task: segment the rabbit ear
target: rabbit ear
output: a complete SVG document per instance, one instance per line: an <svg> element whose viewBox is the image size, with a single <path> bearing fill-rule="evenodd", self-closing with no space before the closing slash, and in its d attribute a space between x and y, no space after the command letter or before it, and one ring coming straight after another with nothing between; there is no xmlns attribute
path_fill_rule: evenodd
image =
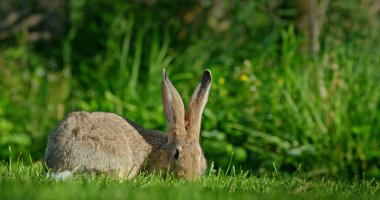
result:
<svg viewBox="0 0 380 200"><path fill-rule="evenodd" d="M173 142L176 135L185 133L184 124L184 105L182 100L179 94L171 82L168 77L165 69L163 69L163 82L162 89L163 105L168 125L168 142L171 143Z"/></svg>
<svg viewBox="0 0 380 200"><path fill-rule="evenodd" d="M208 98L209 88L210 90L212 76L211 75L211 71L207 70L203 73L202 79L194 92L192 96L187 110L185 115L186 129L189 134L194 134L195 139L199 139L199 134L201 126L201 118L203 111L204 108Z"/></svg>

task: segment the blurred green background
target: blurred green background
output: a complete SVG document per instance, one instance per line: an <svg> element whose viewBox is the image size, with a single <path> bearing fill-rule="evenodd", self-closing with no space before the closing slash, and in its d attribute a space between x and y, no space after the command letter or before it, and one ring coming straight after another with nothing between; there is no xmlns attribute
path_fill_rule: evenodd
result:
<svg viewBox="0 0 380 200"><path fill-rule="evenodd" d="M128 118L149 129L167 130L161 99L161 72L165 67L186 105L204 70L208 68L213 72L213 81L208 103L204 111L201 137L201 143L209 163L225 168L231 164L258 174L271 173L276 170L289 173L302 173L308 176L380 177L380 53L380 1L372 0L255 0L220 0L176 1L143 0L139 1L89 0L1 0L0 5L0 159L31 157L36 161L42 158L49 133L65 115L74 110L99 111L113 112Z"/></svg>

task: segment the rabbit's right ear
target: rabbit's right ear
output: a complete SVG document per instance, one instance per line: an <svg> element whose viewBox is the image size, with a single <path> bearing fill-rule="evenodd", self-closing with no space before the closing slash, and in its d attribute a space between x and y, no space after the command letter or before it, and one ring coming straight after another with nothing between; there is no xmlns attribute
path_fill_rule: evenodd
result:
<svg viewBox="0 0 380 200"><path fill-rule="evenodd" d="M168 125L168 143L172 143L176 135L185 133L184 126L184 114L185 116L184 106L183 102L179 94L171 82L168 77L165 69L163 69L163 80L162 89L163 105Z"/></svg>
<svg viewBox="0 0 380 200"><path fill-rule="evenodd" d="M208 98L209 88L210 90L212 76L210 70L206 70L203 74L202 78L199 84L194 92L192 96L187 110L185 116L186 129L194 138L199 139L199 135L201 126L201 119L202 113Z"/></svg>

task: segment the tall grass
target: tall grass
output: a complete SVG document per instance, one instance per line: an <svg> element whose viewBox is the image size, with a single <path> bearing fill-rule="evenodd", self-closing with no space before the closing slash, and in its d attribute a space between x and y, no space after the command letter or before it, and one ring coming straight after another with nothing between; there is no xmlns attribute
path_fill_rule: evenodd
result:
<svg viewBox="0 0 380 200"><path fill-rule="evenodd" d="M208 104L204 112L201 143L210 164L214 162L217 167L226 167L232 164L259 174L286 172L290 173L299 172L310 177L323 176L342 176L380 177L379 149L380 117L378 112L380 103L378 66L380 62L375 44L379 37L377 29L361 32L358 27L365 27L363 14L349 22L356 30L345 35L349 27L344 26L337 31L338 24L346 19L333 13L322 39L322 52L310 59L299 51L299 46L302 42L302 36L297 35L294 24L267 15L263 1L234 3L226 12L239 13L238 17L231 17L228 30L216 30L197 21L185 23L156 8L139 7L134 4L112 3L104 1L91 4L86 1L71 1L68 8L70 24L67 34L53 53L49 54L26 42L21 36L13 46L3 46L0 50L0 158L22 157L31 153L34 158L42 158L47 136L57 123L68 113L74 110L101 111L113 112L126 117L148 128L167 130L161 102L161 69L167 67L171 79L183 98L186 105L204 69L209 68L214 76ZM349 16L348 8L333 4L333 9ZM188 23L200 29L192 32ZM185 41L181 41L182 35L188 35ZM103 12L104 6L111 12ZM9 145L13 150L11 155L8 149Z"/></svg>

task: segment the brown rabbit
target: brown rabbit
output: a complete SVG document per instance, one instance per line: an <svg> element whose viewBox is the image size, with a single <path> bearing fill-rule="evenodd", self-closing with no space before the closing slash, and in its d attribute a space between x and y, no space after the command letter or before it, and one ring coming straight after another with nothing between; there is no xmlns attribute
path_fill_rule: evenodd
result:
<svg viewBox="0 0 380 200"><path fill-rule="evenodd" d="M182 177L189 180L193 180L200 176L206 169L206 161L199 143L202 113L207 100L211 82L211 72L207 69L203 74L201 81L192 96L188 107L185 111L183 102L179 94L169 79L165 70L163 70L163 84L162 88L163 104L168 126L168 134L145 129L127 119L112 113L98 112L74 112L69 114L53 131L49 137L44 159L44 164L54 172L95 172L116 173L121 177L132 178L139 174L142 170L146 169L151 172L156 171L164 174L170 172L177 177Z"/></svg>

